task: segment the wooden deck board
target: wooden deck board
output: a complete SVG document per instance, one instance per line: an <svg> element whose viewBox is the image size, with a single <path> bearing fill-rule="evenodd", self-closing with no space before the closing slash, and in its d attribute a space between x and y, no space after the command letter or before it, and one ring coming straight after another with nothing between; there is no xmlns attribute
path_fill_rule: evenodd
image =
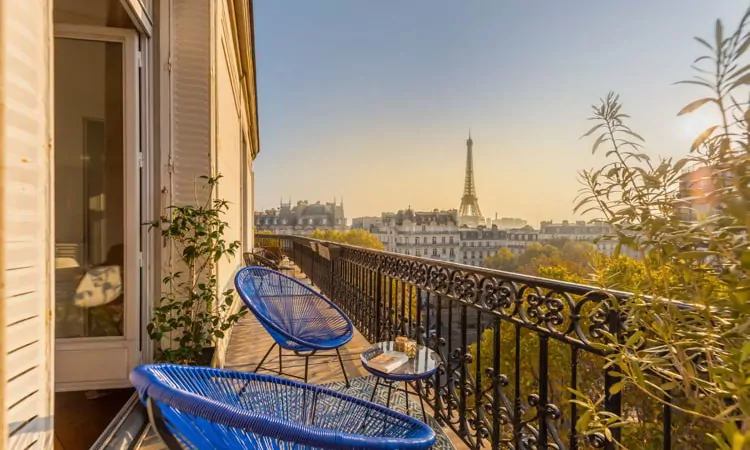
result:
<svg viewBox="0 0 750 450"><path fill-rule="evenodd" d="M253 315L248 314L235 325L231 335L225 359L225 368L230 370L247 371L253 371L274 342L270 336ZM325 352L310 358L309 363L308 382L316 384L345 381L335 352ZM347 375L351 378L368 375L359 362L360 353L370 347L370 343L356 330L354 336L350 342L340 349ZM292 352L284 350L282 360L283 373L295 377L304 377L305 358L297 356ZM275 347L264 363L262 367L278 370L279 364L278 347Z"/></svg>

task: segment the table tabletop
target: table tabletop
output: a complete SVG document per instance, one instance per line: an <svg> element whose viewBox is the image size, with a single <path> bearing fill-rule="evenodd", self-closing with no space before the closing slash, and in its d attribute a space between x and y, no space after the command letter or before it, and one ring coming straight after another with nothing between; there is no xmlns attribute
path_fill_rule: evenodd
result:
<svg viewBox="0 0 750 450"><path fill-rule="evenodd" d="M440 356L436 352L429 348L422 345L417 345L416 356L410 359L390 373L382 372L369 366L368 361L382 353L403 353L395 351L396 345L395 341L385 341L374 344L371 348L361 353L361 361L364 368L374 375L384 378L394 380L404 380L409 381L423 379L433 376L442 361Z"/></svg>

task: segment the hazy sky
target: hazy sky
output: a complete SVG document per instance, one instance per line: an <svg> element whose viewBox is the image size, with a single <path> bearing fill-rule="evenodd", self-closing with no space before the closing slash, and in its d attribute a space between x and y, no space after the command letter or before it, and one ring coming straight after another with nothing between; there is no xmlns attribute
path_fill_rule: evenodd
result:
<svg viewBox="0 0 750 450"><path fill-rule="evenodd" d="M578 189L577 170L602 163L600 158L591 156L591 140L577 140L589 127L590 106L612 89L620 94L633 129L643 135L651 153L682 156L707 120L707 114L677 119L676 112L689 101L703 96L698 88L670 84L691 76L690 64L704 49L691 38L697 35L712 41L715 19L720 17L731 30L749 3L738 0L460 0L254 0L260 120L261 152L255 162L256 209L277 207L280 199L327 201L344 198L347 218L413 207L418 210L458 208L463 191L466 137L469 127L473 136L476 186L483 215L521 217L536 225L539 220L573 218L572 203Z"/></svg>

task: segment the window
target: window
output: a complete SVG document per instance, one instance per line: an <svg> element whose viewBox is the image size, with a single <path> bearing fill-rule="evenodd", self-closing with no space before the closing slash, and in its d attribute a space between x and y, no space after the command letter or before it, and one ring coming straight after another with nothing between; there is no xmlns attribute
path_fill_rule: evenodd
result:
<svg viewBox="0 0 750 450"><path fill-rule="evenodd" d="M446 253L446 249L444 246L442 249L442 254L445 255Z"/></svg>
<svg viewBox="0 0 750 450"><path fill-rule="evenodd" d="M467 257L467 253L465 250L463 253L463 258L466 259Z"/></svg>
<svg viewBox="0 0 750 450"><path fill-rule="evenodd" d="M432 251L432 256L436 256L435 257L438 255L437 252L437 248L433 248Z"/></svg>
<svg viewBox="0 0 750 450"><path fill-rule="evenodd" d="M488 247L490 246L490 242L488 240L486 243L485 241L485 246Z"/></svg>
<svg viewBox="0 0 750 450"><path fill-rule="evenodd" d="M437 239L436 237L432 237L432 244L437 244Z"/></svg>
<svg viewBox="0 0 750 450"><path fill-rule="evenodd" d="M415 237L414 240L414 244L419 244L419 237Z"/></svg>
<svg viewBox="0 0 750 450"><path fill-rule="evenodd" d="M455 257L455 253L453 248L450 248L449 255L451 258Z"/></svg>
<svg viewBox="0 0 750 450"><path fill-rule="evenodd" d="M472 259L475 258L475 254L474 251L471 251L471 257Z"/></svg>
<svg viewBox="0 0 750 450"><path fill-rule="evenodd" d="M445 244L446 242L446 238L444 235L442 238L442 244Z"/></svg>
<svg viewBox="0 0 750 450"><path fill-rule="evenodd" d="M424 225L422 225L422 231L426 231L426 226Z"/></svg>
<svg viewBox="0 0 750 450"><path fill-rule="evenodd" d="M454 239L453 236L450 236L449 239L449 243L452 244L454 243Z"/></svg>
<svg viewBox="0 0 750 450"><path fill-rule="evenodd" d="M405 250L405 255L410 255L410 253L408 249Z"/></svg>
<svg viewBox="0 0 750 450"><path fill-rule="evenodd" d="M470 245L470 247L474 247L474 242L471 242Z"/></svg>
<svg viewBox="0 0 750 450"><path fill-rule="evenodd" d="M427 237L425 237L427 236L423 237L423 244L427 244Z"/></svg>

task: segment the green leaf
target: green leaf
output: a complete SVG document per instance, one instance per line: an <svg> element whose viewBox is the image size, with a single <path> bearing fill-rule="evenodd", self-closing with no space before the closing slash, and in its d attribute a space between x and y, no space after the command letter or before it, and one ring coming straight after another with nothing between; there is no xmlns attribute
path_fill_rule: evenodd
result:
<svg viewBox="0 0 750 450"><path fill-rule="evenodd" d="M608 141L609 139L605 136L607 135L602 134L595 142L593 145L592 150L592 154L594 154L599 146L604 142Z"/></svg>
<svg viewBox="0 0 750 450"><path fill-rule="evenodd" d="M605 125L605 123L601 123L597 125L596 125L589 130L589 131L582 135L579 139L590 135L597 130Z"/></svg>
<svg viewBox="0 0 750 450"><path fill-rule="evenodd" d="M633 371L638 382L640 386L645 386L645 378L641 369L641 368L638 363L636 363L632 365L632 367Z"/></svg>
<svg viewBox="0 0 750 450"><path fill-rule="evenodd" d="M621 131L630 135L640 140L641 141L645 141L645 139L638 134L628 129L622 129Z"/></svg>
<svg viewBox="0 0 750 450"><path fill-rule="evenodd" d="M735 57L738 58L750 47L750 35L748 35L743 42L738 48Z"/></svg>
<svg viewBox="0 0 750 450"><path fill-rule="evenodd" d="M714 88L712 85L704 81L694 80L682 80L684 81L680 81L673 83L674 85L683 84L693 84L702 86L713 90Z"/></svg>
<svg viewBox="0 0 750 450"><path fill-rule="evenodd" d="M747 84L750 84L750 73L746 73L746 74L737 79L732 85L732 88Z"/></svg>
<svg viewBox="0 0 750 450"><path fill-rule="evenodd" d="M713 133L719 126L712 126L702 132L695 140L691 146L691 151L694 151L700 147Z"/></svg>
<svg viewBox="0 0 750 450"><path fill-rule="evenodd" d="M587 409L581 416L578 420L576 424L576 430L580 432L585 432L590 422L591 418L591 411Z"/></svg>
<svg viewBox="0 0 750 450"><path fill-rule="evenodd" d="M716 443L718 448L721 450L732 450L726 442L725 438L723 436L715 434L709 434L708 436Z"/></svg>
<svg viewBox="0 0 750 450"><path fill-rule="evenodd" d="M619 381L612 385L609 390L610 395L615 395L619 393L622 389L624 387L624 383L623 381Z"/></svg>
<svg viewBox="0 0 750 450"><path fill-rule="evenodd" d="M632 334L628 339L625 344L628 348L634 345L639 341L643 334L642 330L638 330L638 331Z"/></svg>
<svg viewBox="0 0 750 450"><path fill-rule="evenodd" d="M726 80L731 81L735 78L750 70L750 64L748 64L738 69L732 70L728 78Z"/></svg>
<svg viewBox="0 0 750 450"><path fill-rule="evenodd" d="M699 37L695 37L694 39L705 46L709 49L713 51L714 50L712 46L706 41L703 39Z"/></svg>
<svg viewBox="0 0 750 450"><path fill-rule="evenodd" d="M750 357L750 341L747 341L743 343L743 344L741 352L741 361L744 363L748 362L748 360Z"/></svg>
<svg viewBox="0 0 750 450"><path fill-rule="evenodd" d="M716 100L712 98L703 98L692 102L680 110L677 115L680 116L692 112L709 102L716 102Z"/></svg>

